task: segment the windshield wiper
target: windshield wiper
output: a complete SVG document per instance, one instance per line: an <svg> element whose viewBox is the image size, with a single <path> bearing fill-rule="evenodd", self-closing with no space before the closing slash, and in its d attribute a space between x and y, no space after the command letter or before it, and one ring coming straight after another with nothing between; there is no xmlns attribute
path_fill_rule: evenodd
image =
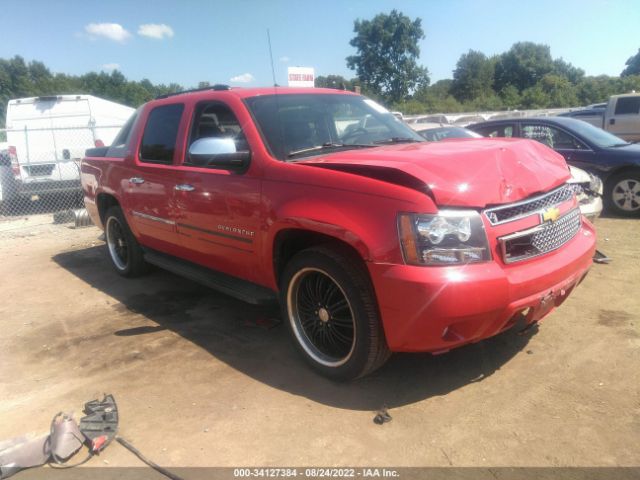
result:
<svg viewBox="0 0 640 480"><path fill-rule="evenodd" d="M392 137L387 139L375 141L372 143L377 144L391 144L406 143L410 143L421 142L418 140L407 137Z"/></svg>
<svg viewBox="0 0 640 480"><path fill-rule="evenodd" d="M376 146L371 144L345 144L328 142L321 145L310 147L289 152L287 155L287 158L292 158L292 157L306 153L317 151L321 151L330 149L349 148L370 148Z"/></svg>
<svg viewBox="0 0 640 480"><path fill-rule="evenodd" d="M612 148L617 148L630 145L632 143L626 142L621 142L623 143L618 143L610 145L609 147Z"/></svg>

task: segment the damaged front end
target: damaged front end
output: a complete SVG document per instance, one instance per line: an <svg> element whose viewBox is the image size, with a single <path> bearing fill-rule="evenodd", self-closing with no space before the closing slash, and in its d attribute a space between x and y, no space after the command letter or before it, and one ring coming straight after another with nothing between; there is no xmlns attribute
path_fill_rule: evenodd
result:
<svg viewBox="0 0 640 480"><path fill-rule="evenodd" d="M601 214L603 207L602 199L603 191L603 184L600 178L590 173L576 167L570 166L571 178L567 183L571 186L575 193L579 205L580 211L592 224Z"/></svg>

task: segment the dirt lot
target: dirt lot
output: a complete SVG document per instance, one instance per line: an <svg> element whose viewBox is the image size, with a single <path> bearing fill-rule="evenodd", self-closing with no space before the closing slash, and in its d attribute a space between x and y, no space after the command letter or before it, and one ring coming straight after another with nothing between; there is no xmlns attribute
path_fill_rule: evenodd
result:
<svg viewBox="0 0 640 480"><path fill-rule="evenodd" d="M290 344L276 312L255 308L159 270L136 281L120 279L111 269L96 227L75 230L64 226L45 226L0 232L0 332L0 440L24 433L47 431L52 416L60 410L80 411L83 403L107 392L114 393L121 412L121 433L155 461L168 466L308 465L447 466L640 466L640 249L638 220L599 219L600 248L615 259L611 265L595 265L585 281L562 306L544 321L538 330L522 337L511 333L440 356L396 354L386 366L371 377L349 384L331 383L307 369ZM137 459L115 443L90 464L117 466L141 465ZM382 426L372 423L374 412L385 404L394 420Z"/></svg>

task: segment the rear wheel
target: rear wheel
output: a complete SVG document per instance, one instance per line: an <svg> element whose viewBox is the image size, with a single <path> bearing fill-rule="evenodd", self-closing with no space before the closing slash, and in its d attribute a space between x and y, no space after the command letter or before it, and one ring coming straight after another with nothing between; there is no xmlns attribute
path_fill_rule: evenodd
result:
<svg viewBox="0 0 640 480"><path fill-rule="evenodd" d="M299 252L287 265L282 276L281 289L281 302L284 315L295 345L310 365L325 376L335 379L347 380L366 375L381 366L390 355L384 336L373 289L366 270L360 261L349 253L326 247L316 247Z"/></svg>
<svg viewBox="0 0 640 480"><path fill-rule="evenodd" d="M607 181L607 187L605 196L605 200L610 211L617 214L625 216L640 216L640 172L631 172L625 172L614 175Z"/></svg>
<svg viewBox="0 0 640 480"><path fill-rule="evenodd" d="M105 216L105 236L108 252L113 265L117 273L125 277L134 277L142 275L148 271L148 264L144 261L143 251L129 228L120 207L116 206L112 206L108 210Z"/></svg>

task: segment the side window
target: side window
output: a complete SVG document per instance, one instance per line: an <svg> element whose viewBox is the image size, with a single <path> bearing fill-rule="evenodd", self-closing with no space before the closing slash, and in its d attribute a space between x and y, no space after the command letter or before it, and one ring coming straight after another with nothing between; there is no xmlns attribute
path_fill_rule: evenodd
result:
<svg viewBox="0 0 640 480"><path fill-rule="evenodd" d="M140 151L140 162L153 163L171 164L173 160L179 124L184 108L184 104L172 104L158 107L151 111L146 124L142 140Z"/></svg>
<svg viewBox="0 0 640 480"><path fill-rule="evenodd" d="M503 137L509 138L513 137L513 125L506 125L502 126L496 126L480 128L474 130L481 135L485 137L495 138L496 137Z"/></svg>
<svg viewBox="0 0 640 480"><path fill-rule="evenodd" d="M195 112L189 139L189 146L197 140L204 138L228 138L233 139L237 152L249 150L249 146L239 121L233 112L227 105L218 102L214 103L204 103L197 106ZM184 163L191 163L188 157Z"/></svg>
<svg viewBox="0 0 640 480"><path fill-rule="evenodd" d="M538 141L554 149L564 149L583 150L587 148L579 141L572 136L565 132L556 128L544 125L522 124L522 137Z"/></svg>
<svg viewBox="0 0 640 480"><path fill-rule="evenodd" d="M133 126L139 114L139 109L130 117L121 129L112 143L107 153L107 157L123 158L126 152L126 148L128 144Z"/></svg>
<svg viewBox="0 0 640 480"><path fill-rule="evenodd" d="M640 113L640 95L635 97L621 97L617 99L614 115L636 114Z"/></svg>

